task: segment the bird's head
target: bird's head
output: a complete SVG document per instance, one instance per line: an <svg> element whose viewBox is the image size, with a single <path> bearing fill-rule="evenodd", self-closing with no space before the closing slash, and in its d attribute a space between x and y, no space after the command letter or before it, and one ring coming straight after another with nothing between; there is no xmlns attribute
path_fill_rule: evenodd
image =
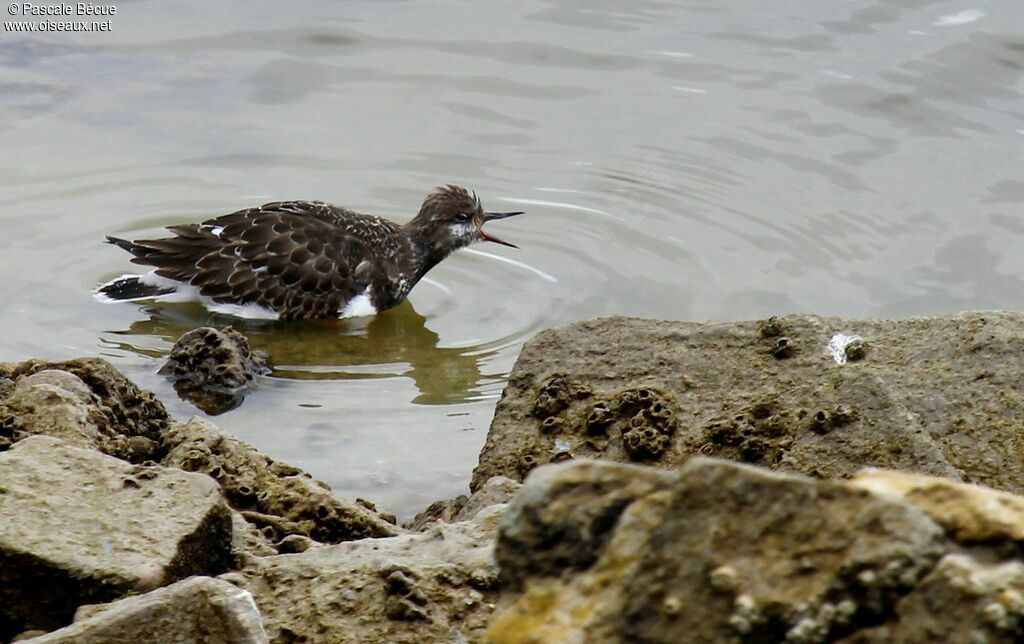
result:
<svg viewBox="0 0 1024 644"><path fill-rule="evenodd" d="M459 186L447 185L436 189L425 199L418 214L408 225L420 240L428 245L432 251L444 255L478 241L488 241L516 248L516 246L483 231L482 227L485 222L521 214L523 212L485 212L478 197L473 193Z"/></svg>

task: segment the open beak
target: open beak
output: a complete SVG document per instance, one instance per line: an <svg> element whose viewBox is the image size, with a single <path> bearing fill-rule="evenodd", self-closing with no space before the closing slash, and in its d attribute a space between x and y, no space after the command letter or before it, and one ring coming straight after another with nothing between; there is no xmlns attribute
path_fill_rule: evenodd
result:
<svg viewBox="0 0 1024 644"><path fill-rule="evenodd" d="M513 216L524 214L523 212L504 212L500 213L488 212L484 212L484 222L493 220L502 219ZM478 229L478 230L483 240L500 244L514 248L518 248L518 246L491 235L483 231L482 227Z"/></svg>

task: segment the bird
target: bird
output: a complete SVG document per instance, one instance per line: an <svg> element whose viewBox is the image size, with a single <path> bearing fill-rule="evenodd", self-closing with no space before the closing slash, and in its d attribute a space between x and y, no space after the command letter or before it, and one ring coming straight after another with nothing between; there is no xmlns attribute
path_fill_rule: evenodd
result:
<svg viewBox="0 0 1024 644"><path fill-rule="evenodd" d="M400 304L425 274L456 250L481 240L519 248L482 230L483 223L518 215L524 212L485 212L477 194L451 183L434 189L424 200L417 215L404 225L383 218L316 201L277 201L219 216L199 223L168 226L171 237L132 241L108 235L106 241L134 255L130 262L152 268L147 274L125 274L95 288L96 299L105 302L149 300L178 301L200 300L209 310L245 318L289 320L370 316Z"/></svg>

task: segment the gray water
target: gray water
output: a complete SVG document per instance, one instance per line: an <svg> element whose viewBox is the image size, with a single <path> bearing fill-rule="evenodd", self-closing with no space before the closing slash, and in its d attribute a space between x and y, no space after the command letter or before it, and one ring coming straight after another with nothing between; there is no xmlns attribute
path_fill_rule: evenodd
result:
<svg viewBox="0 0 1024 644"><path fill-rule="evenodd" d="M345 495L367 497L405 517L431 501L463 493L506 377L523 342L543 327L613 313L695 321L746 319L791 312L868 317L896 317L974 309L1020 309L1024 303L1024 175L1024 3L1014 0L982 2L742 1L632 2L309 2L117 2L109 33L0 33L0 217L5 235L0 266L0 360L102 355L167 402L177 417L199 414L154 373L175 339L194 325L234 323L271 355L276 371L240 408L214 418L217 424L273 455L307 469ZM104 234L138 237L160 234L160 228L283 198L319 199L405 221L432 187L447 181L467 185L493 210L527 210L527 215L489 226L521 250L481 244L448 259L414 290L408 303L373 320L295 324L242 324L185 305L97 304L89 292L100 282L130 269L125 252L100 243Z"/></svg>

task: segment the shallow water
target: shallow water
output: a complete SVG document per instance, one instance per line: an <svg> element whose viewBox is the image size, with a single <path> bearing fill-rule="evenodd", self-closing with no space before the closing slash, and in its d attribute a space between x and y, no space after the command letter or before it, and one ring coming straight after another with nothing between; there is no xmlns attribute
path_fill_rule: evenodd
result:
<svg viewBox="0 0 1024 644"><path fill-rule="evenodd" d="M795 2L762 5L736 1L615 3L574 0L523 3L305 2L259 6L238 2L118 2L109 33L0 34L0 218L6 238L0 261L0 359L103 355L170 404L178 417L196 413L154 372L176 337L196 325L235 323L272 357L276 370L261 388L214 422L271 454L306 468L344 495L368 497L406 517L431 501L463 492L501 390L522 343L542 327L610 313L694 320L743 319L796 311L864 317L917 315L976 308L1022 308L1024 180L1024 2ZM182 305L101 305L89 293L97 283L130 269L125 253L99 242L104 234L157 235L161 228L280 198L319 199L405 221L431 187L447 181L470 186L493 210L526 209L527 215L488 226L521 250L480 244L443 262L401 307L373 319L296 324L243 322Z"/></svg>

